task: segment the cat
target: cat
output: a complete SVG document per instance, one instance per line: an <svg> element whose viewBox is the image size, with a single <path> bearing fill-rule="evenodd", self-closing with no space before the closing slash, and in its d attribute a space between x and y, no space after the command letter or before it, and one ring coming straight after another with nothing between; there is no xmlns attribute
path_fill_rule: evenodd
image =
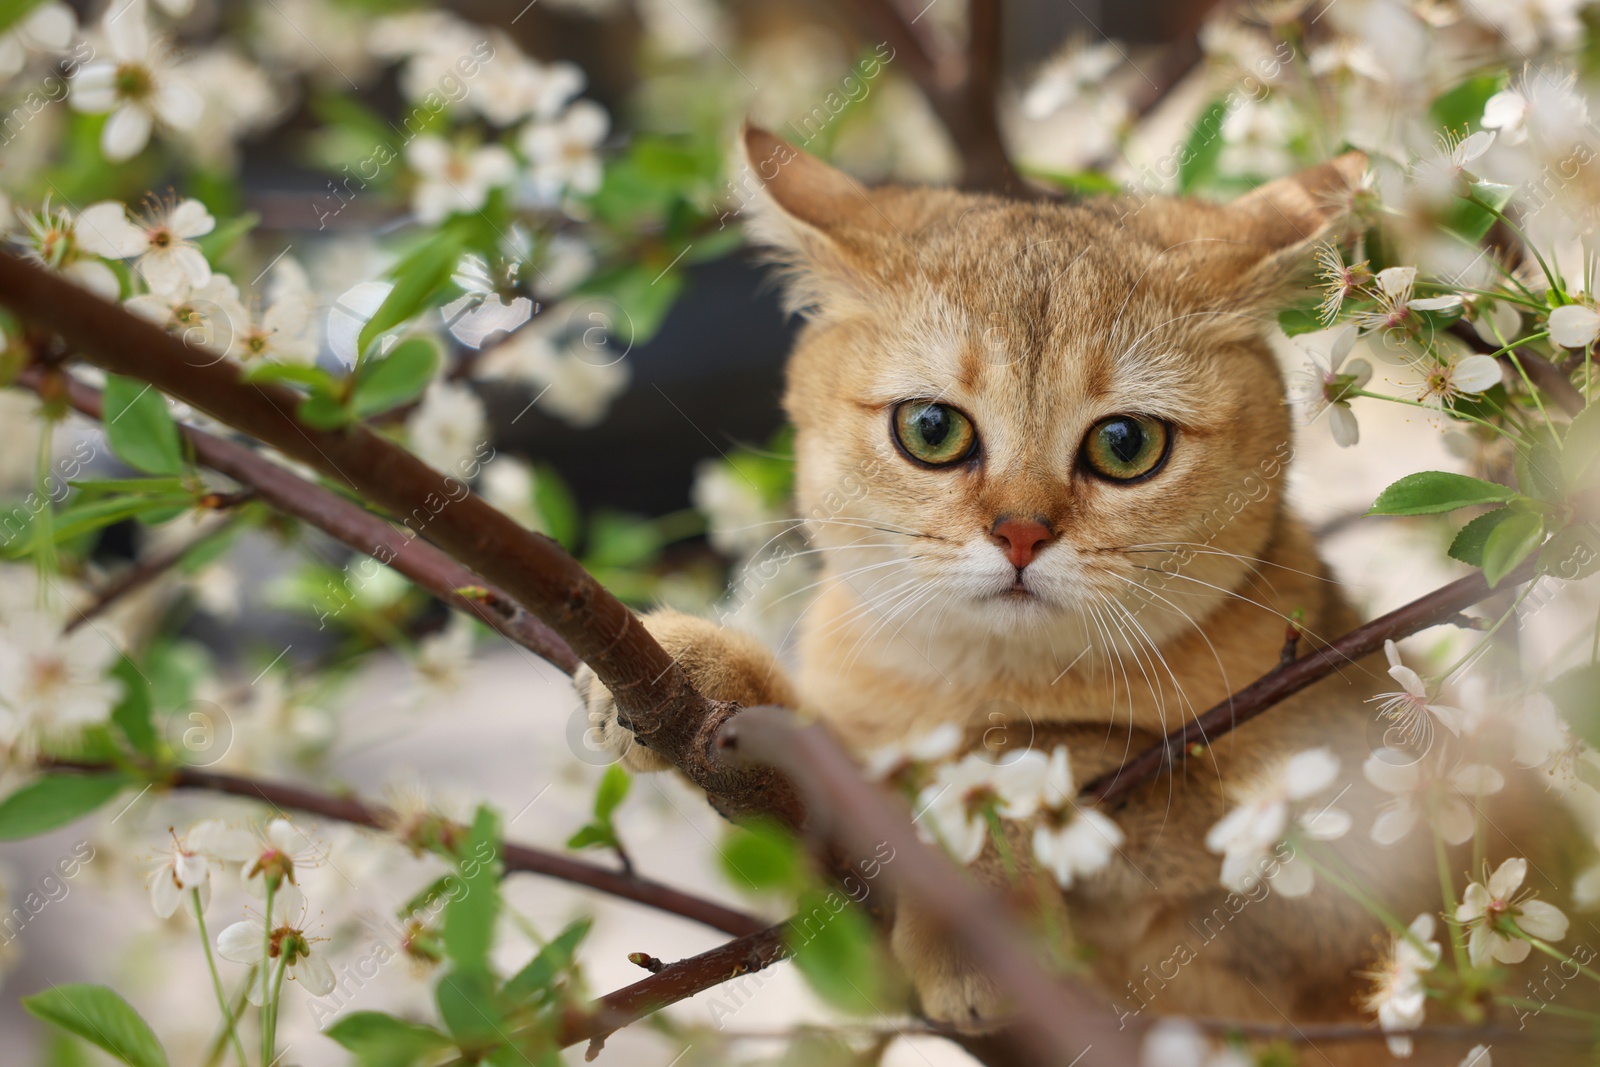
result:
<svg viewBox="0 0 1600 1067"><path fill-rule="evenodd" d="M756 176L749 231L781 263L789 308L805 316L788 368L784 408L795 429L797 505L822 562L819 591L800 619L793 680L759 641L701 618L659 609L644 623L704 694L719 699L794 707L821 718L855 751L904 742L946 722L961 725L974 747L984 738L1048 752L1065 743L1080 786L1276 666L1291 615L1310 639L1339 636L1359 621L1284 498L1293 437L1280 371L1263 338L1283 303L1303 292L1316 245L1341 238L1368 162L1352 152L1223 204L1168 198L1019 201L936 188L866 187L759 128L741 134L745 166ZM1382 924L1323 877L1311 895L1290 901L1263 882L1246 898L1223 889L1206 834L1256 784L1304 749L1326 748L1341 761L1339 807L1354 816L1354 829L1333 847L1402 918L1440 909L1438 872L1426 827L1395 851L1365 840L1380 801L1360 771L1373 746L1371 694L1393 685L1381 658L1353 665L1226 736L1108 811L1126 837L1110 867L1055 896L1012 892L1027 912L1053 912L1058 954L1101 989L1124 1024L1172 1013L1280 1024L1360 1019L1361 976L1388 941ZM1007 1006L988 979L902 906L891 942L929 1018L980 1031L1004 1019ZM625 735L607 691L585 669L576 682L603 737L634 770L664 770L666 762ZM1385 1061L1378 1040L1317 1050L1329 1063ZM971 869L998 887L1014 886L992 843ZM1488 845L1493 861L1532 848L1520 824ZM864 487L843 514L820 503L865 471ZM1016 828L1009 852L1026 864L1029 838ZM1455 1064L1468 1042L1431 1053ZM1464 873L1471 854L1455 851L1450 868Z"/></svg>

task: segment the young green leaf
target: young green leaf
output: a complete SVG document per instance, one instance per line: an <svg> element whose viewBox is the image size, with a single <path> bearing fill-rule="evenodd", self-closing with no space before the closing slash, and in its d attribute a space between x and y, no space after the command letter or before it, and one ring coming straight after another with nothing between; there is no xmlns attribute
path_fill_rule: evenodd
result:
<svg viewBox="0 0 1600 1067"><path fill-rule="evenodd" d="M725 874L738 888L759 891L787 890L799 887L805 883L805 866L793 836L773 825L758 822L734 829L720 851Z"/></svg>
<svg viewBox="0 0 1600 1067"><path fill-rule="evenodd" d="M27 15L35 8L40 6L45 0L0 0L0 33L4 33Z"/></svg>
<svg viewBox="0 0 1600 1067"><path fill-rule="evenodd" d="M1516 491L1504 486L1459 474L1436 471L1426 471L1406 476L1384 490L1367 514L1375 515L1419 515L1443 513L1467 506L1509 502L1517 496Z"/></svg>
<svg viewBox="0 0 1600 1067"><path fill-rule="evenodd" d="M22 1005L31 1014L85 1039L131 1067L168 1067L169 1062L163 1047L149 1026L132 1006L118 994L105 986L86 984L55 985L48 990L22 999Z"/></svg>
<svg viewBox="0 0 1600 1067"><path fill-rule="evenodd" d="M443 940L446 953L460 971L488 971L488 959L499 909L499 819L487 806L480 806L459 855L458 867L463 885L461 893L449 901L444 912Z"/></svg>
<svg viewBox="0 0 1600 1067"><path fill-rule="evenodd" d="M631 777L625 768L618 762L607 767L598 786L594 801L594 813L597 819L609 822L614 813L629 793L631 786Z"/></svg>
<svg viewBox="0 0 1600 1067"><path fill-rule="evenodd" d="M355 420L351 410L334 397L326 394L315 394L305 399L298 405L297 414L301 421L314 428L325 430L337 429Z"/></svg>
<svg viewBox="0 0 1600 1067"><path fill-rule="evenodd" d="M456 969L441 975L435 990L435 999L445 1026L464 1052L484 1051L499 1044L501 1035L506 1032L504 1014L496 997L492 980L486 972L476 969Z"/></svg>
<svg viewBox="0 0 1600 1067"><path fill-rule="evenodd" d="M111 674L123 683L123 696L112 710L111 719L135 750L145 756L156 756L159 751L158 735L152 720L152 701L148 682L131 659L124 654Z"/></svg>
<svg viewBox="0 0 1600 1067"><path fill-rule="evenodd" d="M1474 518L1461 528L1447 551L1452 558L1476 567L1482 567L1483 549L1489 534L1511 513L1509 508L1501 507Z"/></svg>
<svg viewBox="0 0 1600 1067"><path fill-rule="evenodd" d="M573 850L580 850L589 848L613 846L616 842L615 835L607 825L594 823L590 823L583 826L569 837L566 842L566 848Z"/></svg>
<svg viewBox="0 0 1600 1067"><path fill-rule="evenodd" d="M450 1047L453 1043L450 1038L433 1027L410 1022L376 1011L359 1011L343 1017L324 1030L325 1035L352 1053L363 1067L410 1067L423 1057Z"/></svg>
<svg viewBox="0 0 1600 1067"><path fill-rule="evenodd" d="M558 472L548 465L541 465L535 469L534 502L544 526L552 538L569 551L575 548L581 534L581 520L576 501Z"/></svg>
<svg viewBox="0 0 1600 1067"><path fill-rule="evenodd" d="M1560 459L1561 470L1566 484L1576 486L1591 467L1596 457L1600 455L1600 404L1591 404L1578 413L1567 430Z"/></svg>
<svg viewBox="0 0 1600 1067"><path fill-rule="evenodd" d="M91 775L85 774L48 774L22 787L0 802L0 840L16 840L40 834L68 824L104 805L127 785L127 780L120 774Z"/></svg>
<svg viewBox="0 0 1600 1067"><path fill-rule="evenodd" d="M566 971L573 965L576 949L592 928L592 920L585 918L571 924L541 949L525 967L504 984L503 993L519 1006L537 999Z"/></svg>
<svg viewBox="0 0 1600 1067"><path fill-rule="evenodd" d="M1180 193L1191 193L1215 177L1225 142L1221 134L1221 128L1228 115L1227 102L1219 99L1211 104L1195 122L1179 159L1178 184Z"/></svg>
<svg viewBox="0 0 1600 1067"><path fill-rule="evenodd" d="M1511 513L1488 534L1483 547L1483 569L1490 586L1494 587L1538 548L1544 538L1544 525L1542 517L1535 513L1510 508Z"/></svg>
<svg viewBox="0 0 1600 1067"><path fill-rule="evenodd" d="M1562 716L1572 728L1575 734L1591 746L1600 745L1600 665L1589 664L1566 672L1547 684L1546 691Z"/></svg>
<svg viewBox="0 0 1600 1067"><path fill-rule="evenodd" d="M423 338L413 338L397 345L385 356L362 364L357 371L358 376L349 407L357 418L366 418L394 408L417 397L428 384L438 363L438 353L433 343Z"/></svg>
<svg viewBox="0 0 1600 1067"><path fill-rule="evenodd" d="M360 331L357 344L357 354L365 354L376 338L409 320L424 308L428 300L449 282L461 253L461 240L456 233L446 229L430 239L407 256L395 267L395 286Z"/></svg>
<svg viewBox="0 0 1600 1067"><path fill-rule="evenodd" d="M840 892L812 890L802 895L788 934L789 943L794 949L794 963L813 990L829 1003L844 1011L861 1014L892 1010L884 1002L889 984L886 967L878 952L878 941L867 918Z"/></svg>
<svg viewBox="0 0 1600 1067"><path fill-rule="evenodd" d="M107 375L103 398L103 423L108 443L115 454L131 466L148 473L160 475L178 475L184 471L184 459L178 430L161 393L143 382L116 375Z"/></svg>

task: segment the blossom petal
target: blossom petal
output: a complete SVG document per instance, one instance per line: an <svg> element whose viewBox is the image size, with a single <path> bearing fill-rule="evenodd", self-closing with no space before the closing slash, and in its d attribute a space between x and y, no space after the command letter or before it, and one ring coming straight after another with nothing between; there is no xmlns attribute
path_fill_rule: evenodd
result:
<svg viewBox="0 0 1600 1067"><path fill-rule="evenodd" d="M224 959L243 964L258 963L263 957L265 931L262 923L245 920L232 924L220 932L217 937L217 951Z"/></svg>
<svg viewBox="0 0 1600 1067"><path fill-rule="evenodd" d="M1522 858L1512 858L1504 861L1491 875L1486 886L1491 897L1501 900L1508 900L1522 884L1525 878L1528 865L1527 860Z"/></svg>
<svg viewBox="0 0 1600 1067"><path fill-rule="evenodd" d="M1414 827L1418 819L1418 812L1416 806L1406 800L1379 814L1373 824L1370 834L1372 840L1379 845L1393 845L1408 835Z"/></svg>
<svg viewBox="0 0 1600 1067"><path fill-rule="evenodd" d="M131 158L143 150L148 142L152 127L152 119L149 112L139 106L125 105L114 111L102 131L101 142L102 152L109 161L120 162Z"/></svg>
<svg viewBox="0 0 1600 1067"><path fill-rule="evenodd" d="M292 971L292 976L301 983L308 993L318 997L325 996L335 989L335 978L333 972L324 955L319 952L313 952L298 961Z"/></svg>
<svg viewBox="0 0 1600 1067"><path fill-rule="evenodd" d="M1566 305L1552 310L1549 316L1549 330L1552 341L1558 345L1568 348L1582 349L1593 343L1600 334L1600 313L1593 308L1582 305Z"/></svg>
<svg viewBox="0 0 1600 1067"><path fill-rule="evenodd" d="M1341 447L1352 447L1359 442L1359 424L1349 404L1345 402L1338 402L1329 407L1329 424L1335 443Z"/></svg>
<svg viewBox="0 0 1600 1067"><path fill-rule="evenodd" d="M128 219L125 206L119 201L103 201L91 205L78 216L74 228L75 237L79 248L95 255L117 259L132 257L145 251L149 245L145 233Z"/></svg>
<svg viewBox="0 0 1600 1067"><path fill-rule="evenodd" d="M1481 393L1500 383L1502 379L1501 367L1497 360L1490 356L1481 354L1475 354L1464 358L1454 365L1451 377L1452 383L1459 391L1467 393Z"/></svg>
<svg viewBox="0 0 1600 1067"><path fill-rule="evenodd" d="M1516 920L1518 927L1527 934L1545 941L1558 941L1565 937L1570 921L1559 908L1537 899L1524 901L1519 907L1520 913Z"/></svg>

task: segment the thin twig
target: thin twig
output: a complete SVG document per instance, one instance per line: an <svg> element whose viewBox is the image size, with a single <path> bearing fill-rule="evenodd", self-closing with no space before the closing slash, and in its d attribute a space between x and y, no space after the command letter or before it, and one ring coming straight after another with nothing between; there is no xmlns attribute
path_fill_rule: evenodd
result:
<svg viewBox="0 0 1600 1067"><path fill-rule="evenodd" d="M237 518L229 518L210 524L181 543L164 550L154 552L135 561L100 589L92 603L80 610L62 631L69 634L88 622L100 616L121 600L156 580L177 565L191 551L223 535L237 525Z"/></svg>
<svg viewBox="0 0 1600 1067"><path fill-rule="evenodd" d="M767 924L760 918L635 875L627 874L529 846L507 843L501 848L505 871L531 873L583 886L686 918L732 935L743 936L764 930ZM396 824L391 812L350 795L333 795L297 785L181 766L168 773L160 784L173 789L200 790L258 800L278 809L298 811L375 830L392 832ZM48 765L58 769L95 773L113 770L108 764L59 761Z"/></svg>
<svg viewBox="0 0 1600 1067"><path fill-rule="evenodd" d="M1397 640L1443 622L1452 621L1463 609L1534 578L1537 562L1529 561L1491 590L1481 572L1462 578L1352 630L1330 644L1272 670L1120 766L1089 783L1079 796L1104 803L1119 800L1185 758L1192 745L1209 744L1346 664L1353 663L1382 648L1386 640Z"/></svg>

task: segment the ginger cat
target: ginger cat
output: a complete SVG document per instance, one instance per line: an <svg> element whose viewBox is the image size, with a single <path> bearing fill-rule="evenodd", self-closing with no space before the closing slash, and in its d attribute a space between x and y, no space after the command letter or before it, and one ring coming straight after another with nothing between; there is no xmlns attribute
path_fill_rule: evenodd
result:
<svg viewBox="0 0 1600 1067"><path fill-rule="evenodd" d="M1223 205L1168 199L1027 203L941 189L867 188L763 131L750 128L742 137L746 163L760 181L751 230L784 263L790 305L807 319L789 366L785 408L796 429L798 507L822 561L820 592L802 617L794 681L756 640L699 618L658 610L645 623L709 697L790 706L821 717L856 750L907 740L945 722L964 726L973 746L1004 717L1009 744L1048 752L1065 743L1080 786L1275 666L1291 612L1312 640L1337 637L1358 622L1283 499L1292 428L1278 369L1262 337L1283 301L1303 286L1314 243L1337 236L1367 161L1351 153ZM1373 1018L1356 1007L1385 928L1321 874L1311 895L1289 900L1264 882L1246 897L1223 889L1206 833L1291 754L1323 745L1341 760L1338 805L1355 819L1338 852L1402 920L1441 910L1438 874L1426 826L1397 848L1381 850L1366 837L1381 800L1360 772L1373 745L1371 693L1394 688L1381 658L1348 668L1244 726L1107 812L1127 837L1109 867L1030 907L1058 912L1059 956L1075 960L1125 1021L1179 1013L1283 1024ZM891 939L929 1017L980 1030L1006 1014L993 985L902 906ZM628 746L607 691L585 670L577 685L612 745ZM1373 1042L1327 1044L1302 1062L1388 1062L1375 1031ZM1536 852L1527 833L1490 833L1489 861ZM1420 1046L1416 1062L1456 1062L1470 1042ZM1000 887L1008 883L992 842L971 870ZM843 515L829 502L852 477L866 484ZM636 744L624 758L637 771L667 766ZM1028 835L1017 827L1010 852L1026 861ZM1470 847L1449 856L1458 877L1470 863ZM1528 884L1553 894L1537 863Z"/></svg>

